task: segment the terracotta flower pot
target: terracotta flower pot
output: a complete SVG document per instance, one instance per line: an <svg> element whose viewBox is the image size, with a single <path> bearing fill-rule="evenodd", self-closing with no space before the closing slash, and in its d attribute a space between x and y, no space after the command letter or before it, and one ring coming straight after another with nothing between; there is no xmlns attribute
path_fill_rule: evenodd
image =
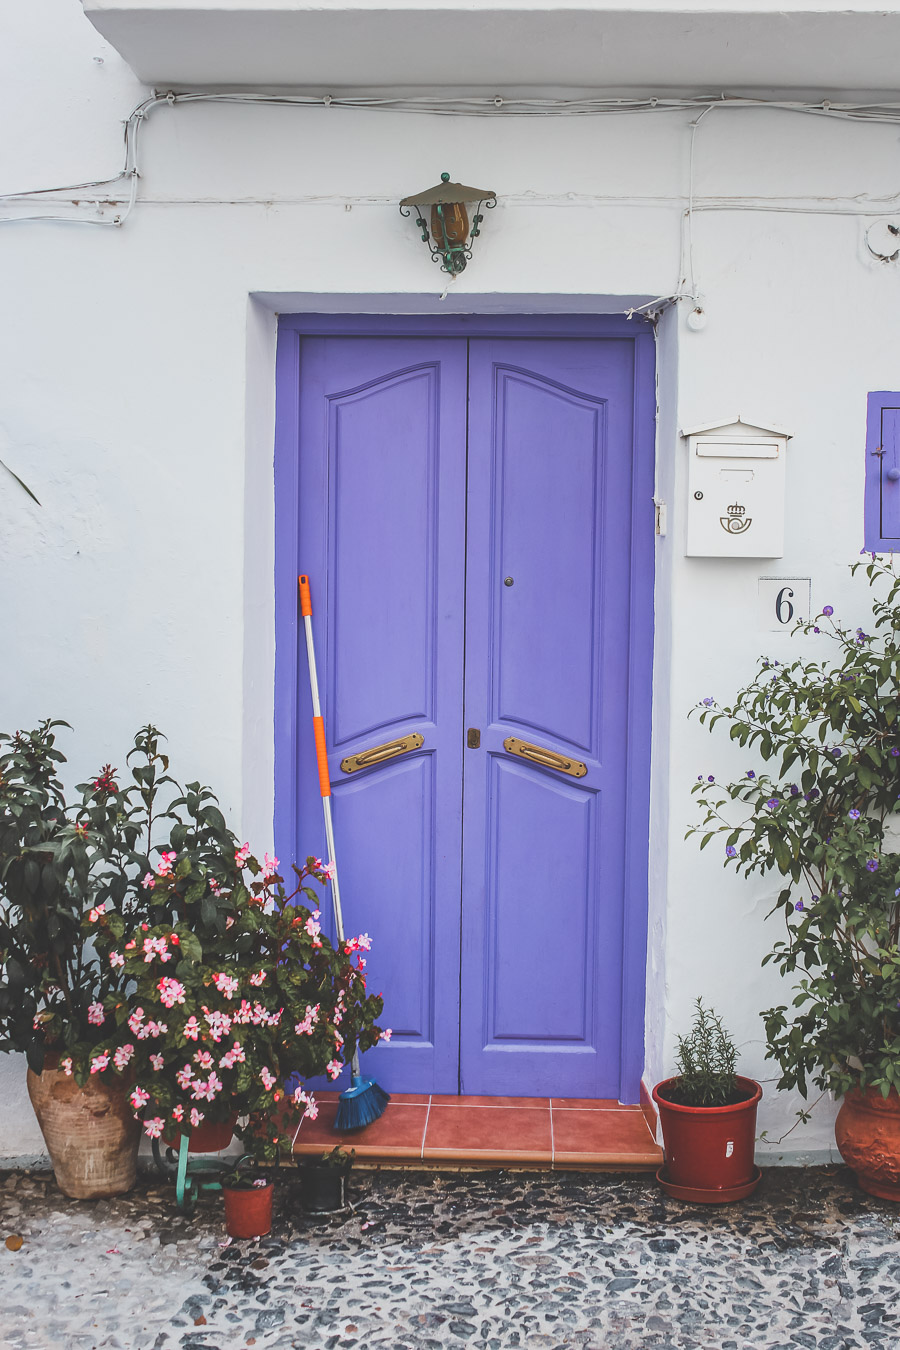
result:
<svg viewBox="0 0 900 1350"><path fill-rule="evenodd" d="M198 1127L190 1130L188 1148L189 1153L203 1153L218 1152L228 1147L231 1142L239 1113L235 1112L226 1121L202 1121ZM171 1147L178 1148L180 1141L180 1135L166 1133L163 1141Z"/></svg>
<svg viewBox="0 0 900 1350"><path fill-rule="evenodd" d="M56 1067L56 1059L48 1056L42 1074L27 1073L27 1089L51 1159L57 1183L64 1194L76 1199L89 1199L123 1194L134 1186L141 1127L135 1119L128 1098L128 1083L110 1073L92 1075L83 1088Z"/></svg>
<svg viewBox="0 0 900 1350"><path fill-rule="evenodd" d="M675 1080L667 1079L654 1087L652 1095L659 1112L664 1141L665 1167L657 1174L664 1189L676 1197L704 1203L724 1203L746 1197L755 1189L761 1175L754 1162L757 1107L763 1090L756 1081L738 1076L737 1083L745 1099L734 1104L715 1107L688 1106L666 1100L667 1093Z"/></svg>
<svg viewBox="0 0 900 1350"><path fill-rule="evenodd" d="M253 1187L245 1189L234 1189L223 1186L225 1209L226 1230L231 1237L240 1238L251 1238L263 1236L270 1232L272 1224L273 1192L274 1188L271 1182L262 1187Z"/></svg>
<svg viewBox="0 0 900 1350"><path fill-rule="evenodd" d="M885 1099L878 1088L851 1089L844 1097L835 1122L836 1143L842 1158L853 1170L862 1189L880 1198L900 1202L900 1098L895 1087Z"/></svg>

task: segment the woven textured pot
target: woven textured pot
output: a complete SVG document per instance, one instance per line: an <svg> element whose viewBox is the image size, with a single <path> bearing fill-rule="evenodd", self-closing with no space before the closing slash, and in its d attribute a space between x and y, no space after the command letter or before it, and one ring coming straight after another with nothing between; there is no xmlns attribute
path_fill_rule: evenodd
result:
<svg viewBox="0 0 900 1350"><path fill-rule="evenodd" d="M862 1189L880 1198L900 1202L900 1098L894 1087L885 1099L878 1088L867 1087L864 1091L854 1087L845 1095L835 1122L835 1138L841 1156L853 1170Z"/></svg>
<svg viewBox="0 0 900 1350"><path fill-rule="evenodd" d="M128 1083L110 1073L92 1075L83 1088L57 1068L49 1056L42 1073L27 1072L27 1088L51 1161L58 1186L64 1194L77 1199L90 1199L123 1194L135 1183L140 1129L128 1100Z"/></svg>

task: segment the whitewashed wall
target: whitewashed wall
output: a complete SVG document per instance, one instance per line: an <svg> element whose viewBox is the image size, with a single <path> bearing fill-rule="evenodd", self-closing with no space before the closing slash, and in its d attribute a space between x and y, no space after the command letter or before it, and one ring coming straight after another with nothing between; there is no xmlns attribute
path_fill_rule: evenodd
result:
<svg viewBox="0 0 900 1350"><path fill-rule="evenodd" d="M0 455L38 494L39 508L0 470L0 572L5 657L0 664L0 726L9 729L52 715L68 718L73 781L106 759L120 765L134 729L151 719L168 733L175 771L213 783L235 827L259 849L271 844L273 569L271 457L275 310L608 310L677 288L681 223L688 179L689 126L686 115L481 120L386 113L196 105L155 110L143 130L140 202L122 229L74 224L0 223ZM669 504L669 534L658 542L657 645L646 1080L672 1069L674 1034L685 1029L697 993L722 1012L743 1047L743 1072L766 1079L759 1010L788 994L759 962L777 933L762 922L776 886L725 875L720 850L682 841L695 812L688 792L698 773L742 772L750 762L685 716L698 697L731 695L763 651L784 659L801 643L757 630L758 575L812 576L814 602L863 619L862 596L846 572L861 547L865 392L897 385L899 272L869 258L859 216L807 212L851 209L856 195L888 196L896 184L896 131L763 111L712 111L696 134L697 205L731 195L804 211L699 211L694 218L695 268L709 322L701 333L687 330L683 305L660 324L660 492ZM0 192L108 177L119 167L122 120L147 92L95 33L74 0L44 0L0 19L0 125ZM787 554L777 563L685 559L686 462L678 428L739 414L790 429ZM445 170L500 194L470 268L442 304L435 269L394 203ZM40 1151L18 1061L0 1061L0 1156ZM830 1103L772 1153L824 1157L832 1142ZM794 1120L795 1101L767 1087L759 1122L776 1139ZM0 215L84 209L31 202L25 209L0 202Z"/></svg>

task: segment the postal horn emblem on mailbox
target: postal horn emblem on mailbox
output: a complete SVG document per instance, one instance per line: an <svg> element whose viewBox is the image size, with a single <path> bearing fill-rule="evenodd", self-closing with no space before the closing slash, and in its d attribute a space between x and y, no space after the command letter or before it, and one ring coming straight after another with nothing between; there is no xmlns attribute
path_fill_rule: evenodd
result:
<svg viewBox="0 0 900 1350"><path fill-rule="evenodd" d="M746 532L752 524L752 518L745 515L745 506L735 503L727 508L727 516L720 517L720 522L723 529L730 534L734 535Z"/></svg>

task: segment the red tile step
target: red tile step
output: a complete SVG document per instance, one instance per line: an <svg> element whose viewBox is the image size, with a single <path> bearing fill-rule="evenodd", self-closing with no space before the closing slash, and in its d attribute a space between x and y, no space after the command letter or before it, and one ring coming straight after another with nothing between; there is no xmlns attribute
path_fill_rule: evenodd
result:
<svg viewBox="0 0 900 1350"><path fill-rule="evenodd" d="M316 1155L339 1144L354 1149L359 1163L400 1166L416 1164L557 1168L565 1169L654 1170L662 1164L662 1150L654 1140L642 1108L604 1099L526 1098L394 1094L381 1118L361 1130L339 1133L333 1129L338 1093L316 1093L320 1113L315 1121L305 1120L297 1131L293 1146L294 1155Z"/></svg>

